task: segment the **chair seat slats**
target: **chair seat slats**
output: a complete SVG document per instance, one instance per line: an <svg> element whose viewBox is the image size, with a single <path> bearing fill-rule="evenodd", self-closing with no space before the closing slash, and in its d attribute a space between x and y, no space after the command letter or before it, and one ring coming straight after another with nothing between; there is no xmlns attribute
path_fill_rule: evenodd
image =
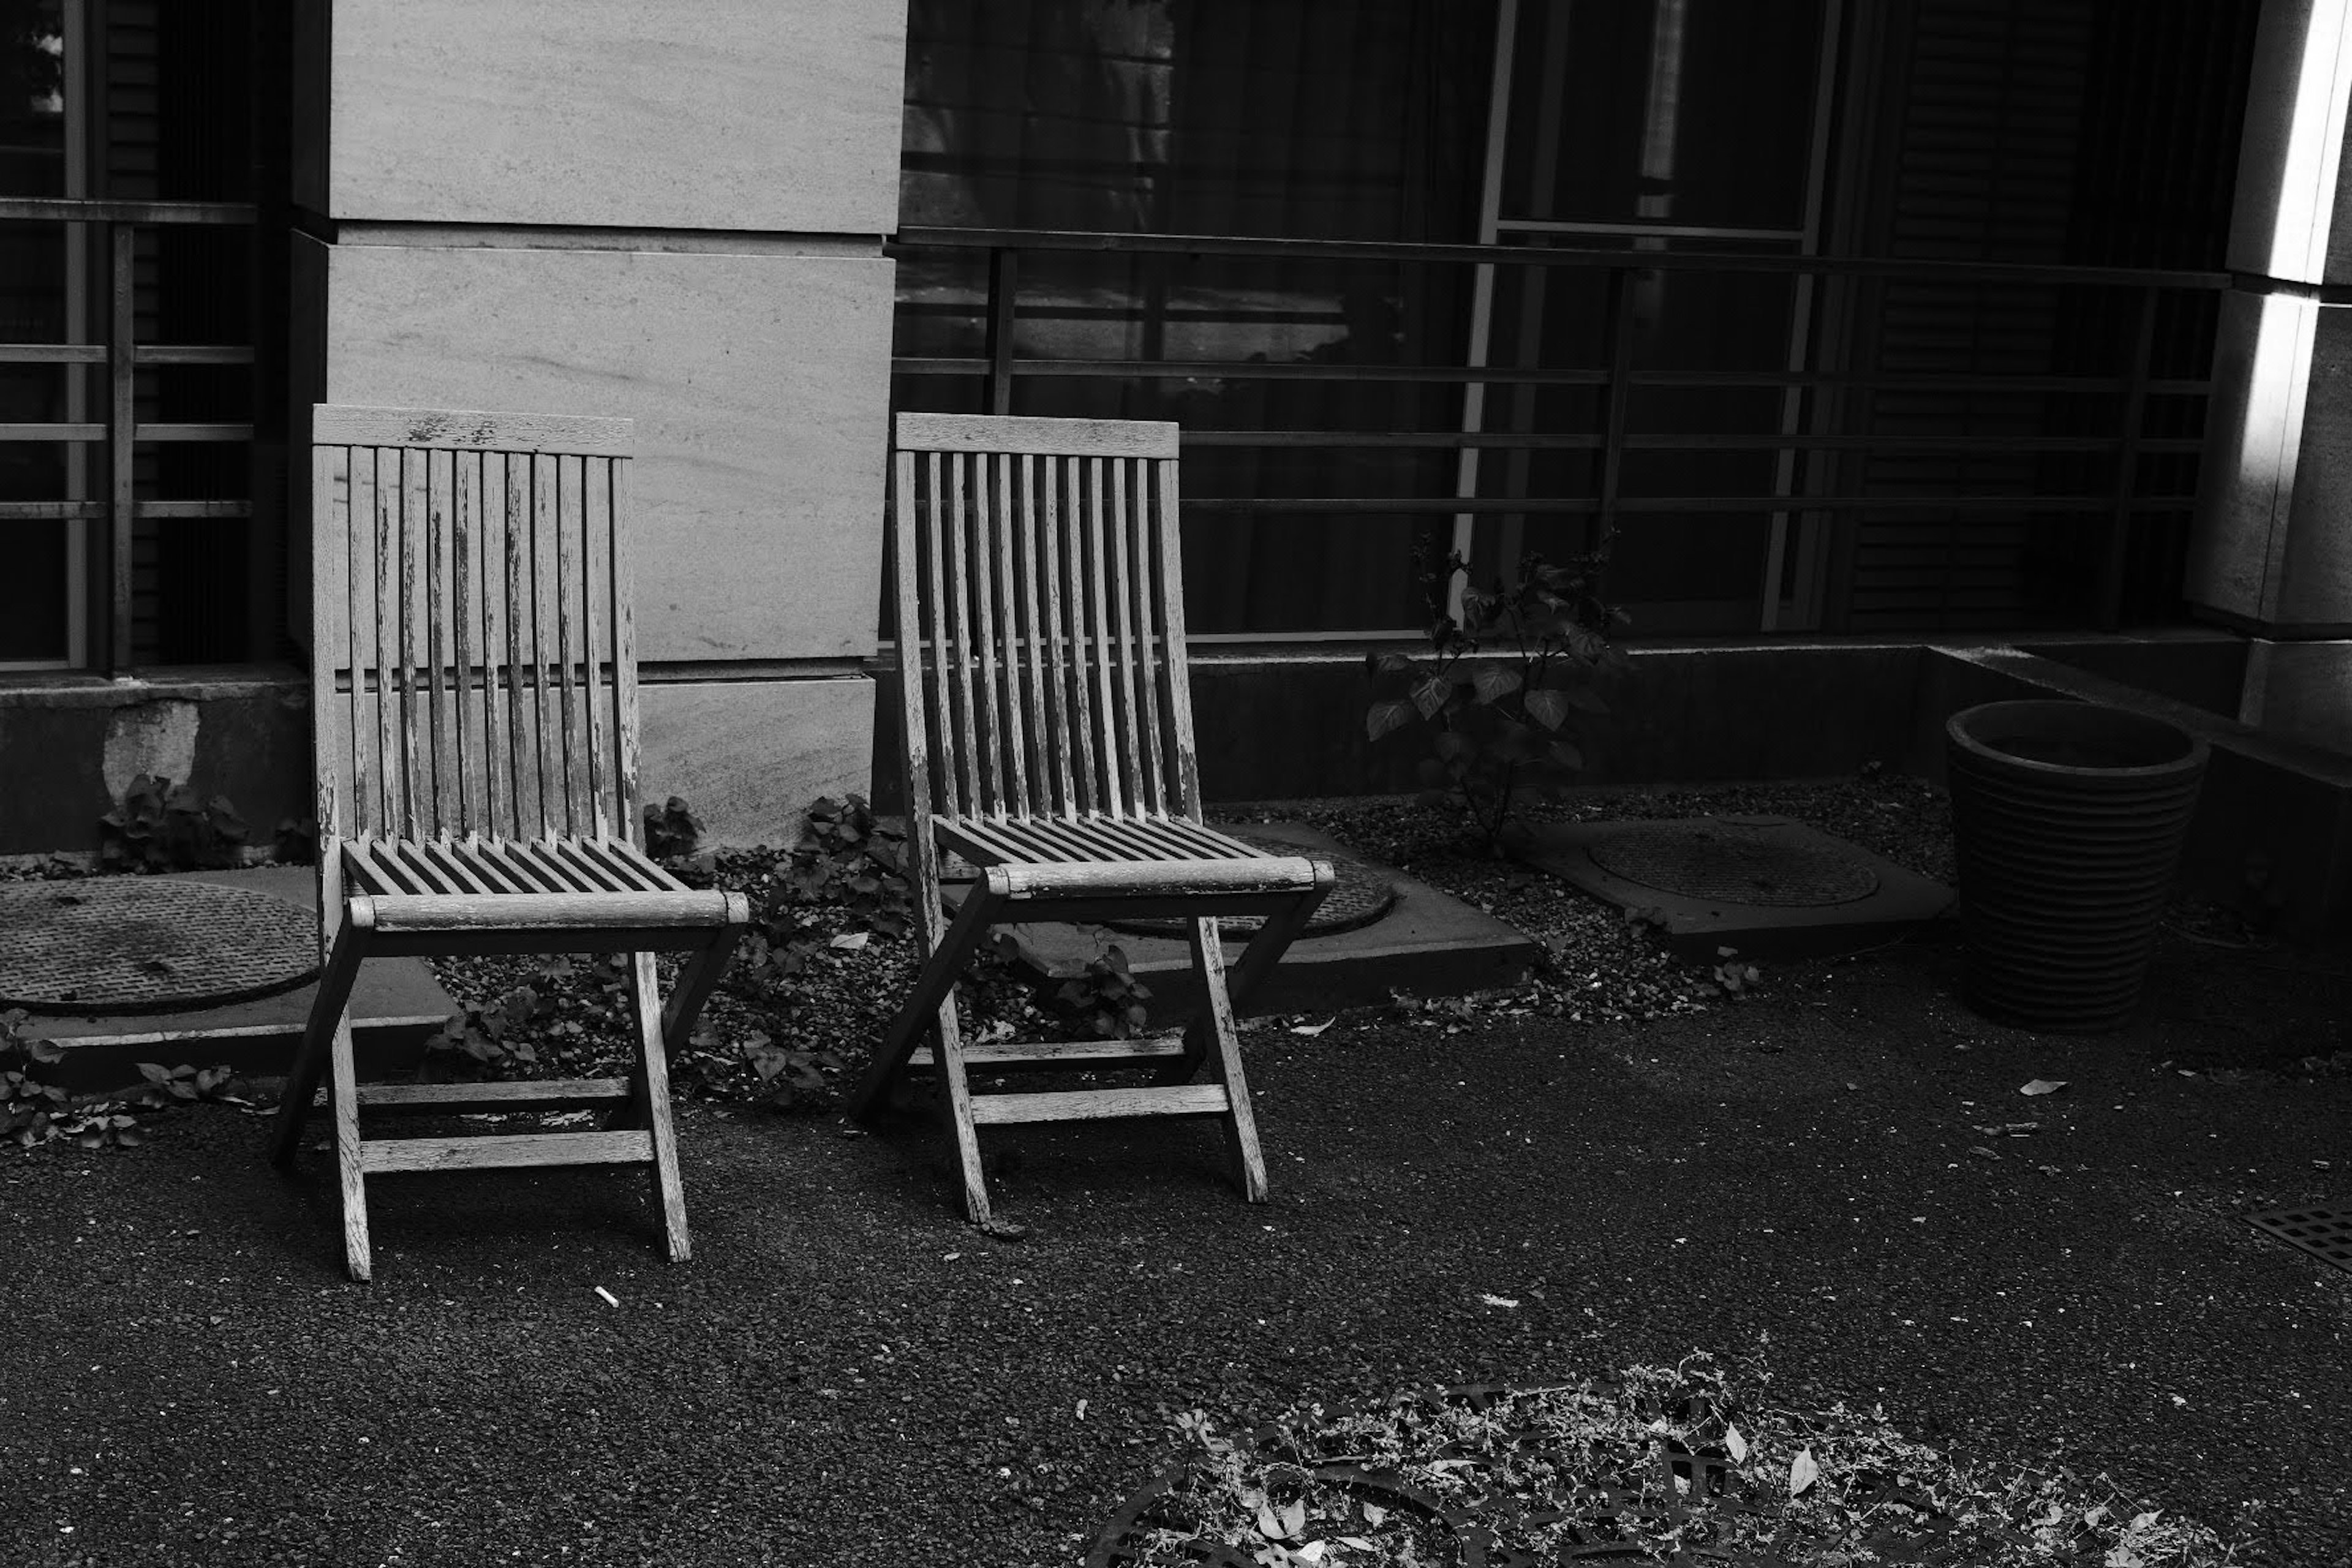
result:
<svg viewBox="0 0 2352 1568"><path fill-rule="evenodd" d="M942 845L975 865L1012 864L1025 861L1076 863L1264 859L1273 858L1265 850L1189 821L1091 816L1076 819L1034 818L1027 820L934 816L933 826Z"/></svg>
<svg viewBox="0 0 2352 1568"><path fill-rule="evenodd" d="M378 896L603 894L688 891L686 886L634 847L614 841L601 845L572 839L511 841L482 840L412 841L373 839L348 841L344 847L350 890Z"/></svg>

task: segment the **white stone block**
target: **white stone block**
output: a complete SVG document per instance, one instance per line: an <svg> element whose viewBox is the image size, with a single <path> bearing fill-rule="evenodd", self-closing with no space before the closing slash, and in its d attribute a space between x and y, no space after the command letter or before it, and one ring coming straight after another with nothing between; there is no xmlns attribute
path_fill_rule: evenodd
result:
<svg viewBox="0 0 2352 1568"><path fill-rule="evenodd" d="M696 0L685 6L626 0L333 0L323 65L312 49L303 69L327 71L324 162L306 161L307 196L336 218L876 234L896 228L907 10L903 0ZM297 102L310 102L316 84L305 84Z"/></svg>
<svg viewBox="0 0 2352 1568"><path fill-rule="evenodd" d="M875 684L860 677L827 680L648 683L640 689L642 800L656 805L673 795L684 798L704 823L706 843L726 845L789 845L796 838L804 809L821 795L870 795Z"/></svg>
<svg viewBox="0 0 2352 1568"><path fill-rule="evenodd" d="M642 660L864 658L875 649L884 508L893 264L876 257L339 245L324 250L324 402L619 416L635 419L635 604Z"/></svg>

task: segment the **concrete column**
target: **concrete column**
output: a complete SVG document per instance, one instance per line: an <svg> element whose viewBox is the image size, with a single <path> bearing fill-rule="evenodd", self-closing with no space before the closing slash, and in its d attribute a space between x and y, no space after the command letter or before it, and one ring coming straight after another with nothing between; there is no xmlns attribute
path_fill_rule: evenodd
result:
<svg viewBox="0 0 2352 1568"><path fill-rule="evenodd" d="M699 0L686 11L632 0L324 0L299 7L298 63L293 400L541 410L635 419L636 590L646 799L685 795L720 842L775 841L818 794L867 789L874 692L860 666L876 647L894 269L880 237L895 227L906 23L905 0Z"/></svg>
<svg viewBox="0 0 2352 1568"><path fill-rule="evenodd" d="M2188 567L2188 597L2204 615L2248 634L2252 641L2239 717L2281 736L2352 753L2352 160L2344 156L2352 89L2352 0L2267 0L2261 18L2238 176L2228 265L2242 279L2222 300L2198 508Z"/></svg>

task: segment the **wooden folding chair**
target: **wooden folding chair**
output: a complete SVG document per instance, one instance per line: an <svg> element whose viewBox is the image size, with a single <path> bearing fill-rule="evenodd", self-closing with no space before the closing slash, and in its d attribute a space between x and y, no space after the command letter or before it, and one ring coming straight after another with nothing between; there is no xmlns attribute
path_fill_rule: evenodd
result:
<svg viewBox="0 0 2352 1568"><path fill-rule="evenodd" d="M671 1259L687 1258L689 1242L672 1129L666 1052L681 1045L750 919L742 894L688 889L638 848L636 677L625 553L630 421L320 405L313 430L313 706L322 977L273 1130L273 1162L290 1163L320 1076L329 1077L349 1273L361 1281L372 1271L363 1182L370 1174L514 1166L648 1163ZM636 1058L628 1079L465 1084L358 1084L347 1000L360 963L375 955L540 952L626 952ZM530 1110L594 1106L610 1112L599 1130L363 1140L360 1111ZM655 950L688 955L666 1009L656 989Z"/></svg>
<svg viewBox="0 0 2352 1568"><path fill-rule="evenodd" d="M1182 617L1175 424L905 414L896 417L893 539L905 770L926 963L852 1100L853 1113L870 1118L910 1068L932 1071L960 1165L964 1207L973 1224L990 1221L976 1126L1129 1117L1213 1116L1225 1125L1235 1181L1250 1202L1264 1201L1265 1182L1233 1010L1266 976L1336 880L1327 862L1275 856L1202 826ZM1073 921L1172 915L1185 917L1199 1008L1181 1039L967 1044L961 1039L951 988L992 926L1011 921ZM972 1069L1151 1068L1146 1086L973 1094ZM1228 977L1216 916L1265 917ZM950 924L941 899L941 857L956 856L975 872Z"/></svg>

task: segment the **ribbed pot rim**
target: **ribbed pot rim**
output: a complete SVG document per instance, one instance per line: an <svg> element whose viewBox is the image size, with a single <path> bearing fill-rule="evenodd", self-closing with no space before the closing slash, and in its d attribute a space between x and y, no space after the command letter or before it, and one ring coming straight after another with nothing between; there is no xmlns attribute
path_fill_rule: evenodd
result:
<svg viewBox="0 0 2352 1568"><path fill-rule="evenodd" d="M1945 725L1949 742L1969 759L1999 770L2057 779L2155 782L2171 775L2198 773L2205 767L2210 748L2205 740L2163 720L2102 704L2074 700L2009 700L1978 705L1951 715ZM2091 765L2049 762L2005 750L1997 742L2004 731L2045 730L2062 732L2097 729L2106 738L2158 752L2158 759L2146 764Z"/></svg>

